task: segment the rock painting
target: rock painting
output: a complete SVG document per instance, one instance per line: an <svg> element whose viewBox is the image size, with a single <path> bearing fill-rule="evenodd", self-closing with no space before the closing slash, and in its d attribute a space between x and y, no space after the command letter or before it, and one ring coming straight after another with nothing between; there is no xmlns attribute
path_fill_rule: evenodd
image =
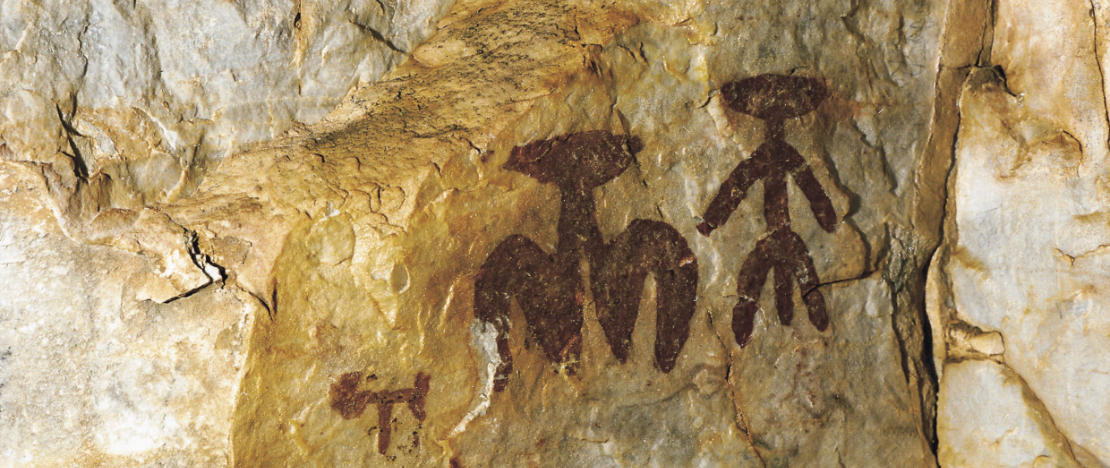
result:
<svg viewBox="0 0 1110 468"><path fill-rule="evenodd" d="M331 385L329 393L331 407L345 419L352 419L361 416L368 404L372 403L377 406L378 416L378 451L385 456L389 446L392 433L392 424L393 404L406 403L410 411L417 420L422 422L426 415L424 408L425 398L429 390L430 376L419 372L412 388L376 392L367 390L359 391L358 387L363 378L362 372L350 372L340 376L337 382Z"/></svg>
<svg viewBox="0 0 1110 468"><path fill-rule="evenodd" d="M836 217L832 204L804 159L784 138L784 121L812 112L829 95L826 87L816 79L802 77L766 74L727 83L721 89L722 98L729 109L756 117L765 121L765 140L749 158L739 163L719 189L697 228L705 237L726 221L744 198L749 187L757 181L763 181L764 199L764 216L769 233L760 239L741 267L737 284L740 299L733 312L732 326L737 343L742 347L750 341L760 295L768 273L773 270L775 302L780 322L789 326L793 316L793 287L796 282L807 307L810 321L818 330L825 330L829 323L823 296L818 289L819 281L812 259L804 242L792 229L788 207L787 176L791 176L806 198L819 225L827 232L835 231Z"/></svg>
<svg viewBox="0 0 1110 468"><path fill-rule="evenodd" d="M495 391L503 390L512 370L512 358L508 344L510 303L514 298L523 313L530 337L541 346L546 357L573 374L581 349L585 279L579 264L584 259L589 265L589 283L600 322L613 355L623 363L628 357L643 286L649 272L657 283L656 340L654 350L654 366L665 373L671 370L689 334L689 323L694 311L698 275L697 262L683 237L671 226L663 222L637 219L610 242L603 241L596 219L593 190L624 172L642 146L636 137L614 135L601 130L560 136L516 147L503 167L559 187L561 208L557 226L558 241L554 254L548 254L529 238L515 234L503 240L486 259L476 278L474 305L477 318L495 327L501 363L495 375Z"/></svg>

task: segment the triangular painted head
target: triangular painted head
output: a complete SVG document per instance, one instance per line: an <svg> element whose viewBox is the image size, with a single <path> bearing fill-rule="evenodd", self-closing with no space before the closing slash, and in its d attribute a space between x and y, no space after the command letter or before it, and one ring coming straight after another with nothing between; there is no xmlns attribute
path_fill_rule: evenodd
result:
<svg viewBox="0 0 1110 468"><path fill-rule="evenodd" d="M607 131L589 131L564 135L515 147L503 168L528 175L544 183L552 183L564 188L569 186L590 189L602 185L621 174L635 160L633 155L643 148L639 138L628 135L615 135Z"/></svg>
<svg viewBox="0 0 1110 468"><path fill-rule="evenodd" d="M722 100L729 109L769 121L780 121L804 115L815 110L822 101L828 97L828 90L822 82L813 78L772 74L766 74L729 82L721 87Z"/></svg>

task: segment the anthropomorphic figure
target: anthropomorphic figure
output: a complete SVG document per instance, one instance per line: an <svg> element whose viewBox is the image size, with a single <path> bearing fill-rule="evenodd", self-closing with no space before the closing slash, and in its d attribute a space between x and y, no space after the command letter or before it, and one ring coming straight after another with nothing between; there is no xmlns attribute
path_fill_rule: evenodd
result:
<svg viewBox="0 0 1110 468"><path fill-rule="evenodd" d="M819 225L827 232L832 232L836 225L836 216L831 202L804 159L784 138L784 121L812 112L828 95L827 89L820 81L803 77L776 75L761 75L725 84L721 90L722 99L729 109L757 117L765 122L765 140L749 158L739 163L721 187L707 209L698 230L706 236L726 221L746 195L748 189L757 181L763 181L764 199L764 216L769 233L760 239L741 267L738 278L739 303L734 308L732 325L737 343L742 347L748 343L752 333L760 295L768 273L773 269L775 302L780 322L789 326L793 315L793 284L797 283L808 310L810 322L819 330L825 330L829 322L815 267L804 242L792 229L788 205L787 178L791 177L804 194Z"/></svg>
<svg viewBox="0 0 1110 468"><path fill-rule="evenodd" d="M488 255L476 278L474 304L476 318L495 326L501 364L495 375L495 390L503 390L513 366L508 342L510 305L513 298L519 305L531 336L551 361L564 364L567 371L572 374L581 350L585 277L580 272L580 261L585 259L590 267L589 282L600 323L612 352L622 363L627 359L643 287L648 272L654 276L657 286L655 366L664 372L670 372L689 334L689 323L694 311L698 271L694 255L678 232L667 223L638 219L608 244L603 240L597 224L593 190L622 173L633 160L633 154L641 148L637 138L595 131L560 136L514 148L504 167L559 187L561 206L557 227L558 241L554 254L549 254L523 235L510 235Z"/></svg>
<svg viewBox="0 0 1110 468"><path fill-rule="evenodd" d="M375 404L378 412L378 450L383 456L387 453L390 443L393 426L393 404L405 403L415 418L422 422L426 418L425 401L429 390L430 376L421 372L417 372L413 387L396 390L377 391L357 390L362 380L362 372L350 372L340 376L338 380L330 386L329 395L330 406L345 419L352 419L361 416L368 404Z"/></svg>

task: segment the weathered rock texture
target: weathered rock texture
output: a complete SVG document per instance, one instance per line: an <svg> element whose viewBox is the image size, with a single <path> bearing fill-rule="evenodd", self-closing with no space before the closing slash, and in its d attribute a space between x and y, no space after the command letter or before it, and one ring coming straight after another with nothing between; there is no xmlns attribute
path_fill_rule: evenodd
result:
<svg viewBox="0 0 1110 468"><path fill-rule="evenodd" d="M418 2L8 2L0 7L0 264L0 459L14 466L931 466L1097 466L1110 463L1108 352L1100 256L1110 231L1102 213L1108 134L1102 65L1108 13L1096 2L1017 3L1003 0L774 2L553 0Z"/></svg>
<svg viewBox="0 0 1110 468"><path fill-rule="evenodd" d="M990 16L979 68L971 72L959 91L958 123L943 242L930 270L930 314L934 323L934 351L941 379L938 427L942 442L939 453L941 464L955 466L1104 466L1110 463L1110 438L1107 434L1110 401L1105 396L1110 384L1110 319L1105 312L1110 299L1102 290L1108 267L1106 249L1110 235L1106 221L1108 128L1104 70L1107 11L1098 3L1056 1L1040 3L998 2Z"/></svg>

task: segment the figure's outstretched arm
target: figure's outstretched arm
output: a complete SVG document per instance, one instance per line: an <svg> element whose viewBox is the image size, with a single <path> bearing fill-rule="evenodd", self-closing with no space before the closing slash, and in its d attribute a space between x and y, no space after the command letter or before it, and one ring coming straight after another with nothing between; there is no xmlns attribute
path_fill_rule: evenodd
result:
<svg viewBox="0 0 1110 468"><path fill-rule="evenodd" d="M809 166L801 166L803 167L793 173L794 180L808 200L812 211L820 226L826 231L831 233L835 230L836 216L833 206L829 198L814 175Z"/></svg>
<svg viewBox="0 0 1110 468"><path fill-rule="evenodd" d="M712 231L725 222L736 209L745 196L748 189L754 182L765 175L765 168L756 158L761 153L757 150L756 155L739 163L722 185L703 216L703 222L696 227L702 235L708 236Z"/></svg>

